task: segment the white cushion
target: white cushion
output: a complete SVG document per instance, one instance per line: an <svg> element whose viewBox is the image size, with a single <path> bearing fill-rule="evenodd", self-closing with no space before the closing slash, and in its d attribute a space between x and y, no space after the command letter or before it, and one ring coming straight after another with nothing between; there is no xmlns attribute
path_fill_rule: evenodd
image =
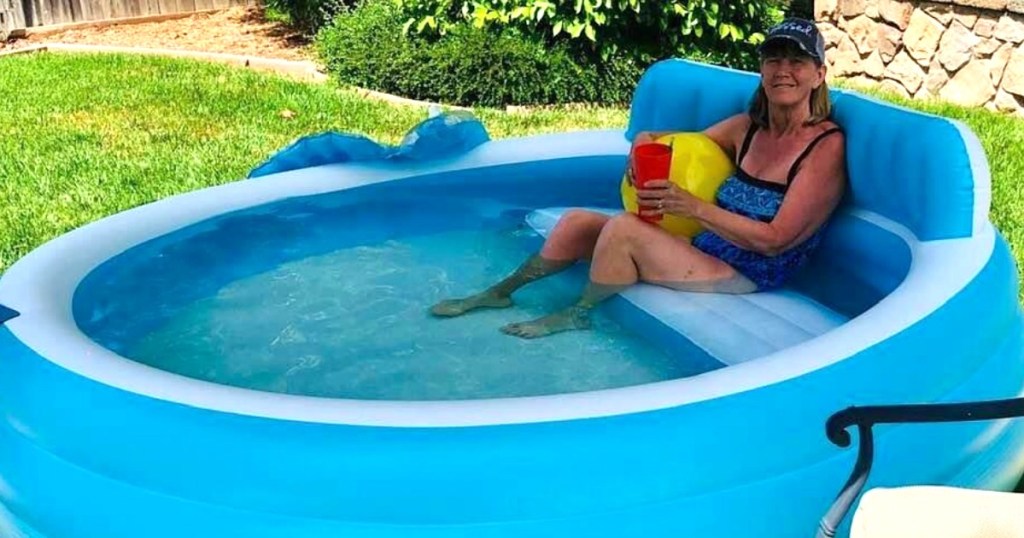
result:
<svg viewBox="0 0 1024 538"><path fill-rule="evenodd" d="M623 291L622 296L681 333L689 340L716 359L727 365L748 361L800 343L822 334L846 322L847 318L810 298L792 290L785 289L745 294L731 294L684 292L646 284L640 284ZM529 213L527 223L543 237L547 237L562 214L571 208L545 208ZM581 208L613 215L622 210Z"/></svg>
<svg viewBox="0 0 1024 538"><path fill-rule="evenodd" d="M935 486L910 486L897 488L878 488L870 490L863 495L853 518L850 537L856 538L1024 538L1024 494L1020 494Z"/></svg>

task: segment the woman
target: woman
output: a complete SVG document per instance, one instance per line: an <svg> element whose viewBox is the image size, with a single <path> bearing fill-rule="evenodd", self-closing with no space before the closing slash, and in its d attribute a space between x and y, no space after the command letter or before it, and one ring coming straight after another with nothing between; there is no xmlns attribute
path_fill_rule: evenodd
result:
<svg viewBox="0 0 1024 538"><path fill-rule="evenodd" d="M714 204L704 202L666 180L650 182L637 195L643 215L671 214L695 219L706 229L690 242L627 213L613 217L581 210L566 213L552 231L543 248L503 281L474 296L441 302L431 309L437 316L456 316L477 308L510 307L512 292L526 284L565 269L581 259L591 260L590 281L576 305L536 320L509 324L501 331L528 339L562 331L589 327L589 311L603 300L640 281L685 291L744 293L777 288L808 259L818 243L823 227L843 196L846 181L844 135L831 120L822 37L813 23L799 19L788 19L772 29L759 49L761 80L748 111L715 124L705 131L736 163L737 171L720 186ZM634 143L649 141L663 133L640 133Z"/></svg>

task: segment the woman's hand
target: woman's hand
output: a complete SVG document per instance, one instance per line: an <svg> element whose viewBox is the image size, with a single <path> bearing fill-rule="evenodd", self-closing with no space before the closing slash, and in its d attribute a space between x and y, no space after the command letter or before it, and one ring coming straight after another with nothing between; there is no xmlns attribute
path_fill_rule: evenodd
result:
<svg viewBox="0 0 1024 538"><path fill-rule="evenodd" d="M636 190L641 216L653 216L669 214L686 218L695 218L704 202L689 192L666 180L653 180L645 182L644 189Z"/></svg>
<svg viewBox="0 0 1024 538"><path fill-rule="evenodd" d="M633 166L634 162L633 158L635 148L639 145L655 141L658 137L659 133L647 131L642 131L637 133L631 145L627 160L625 175L627 181L629 185L635 187L635 180L633 174Z"/></svg>
<svg viewBox="0 0 1024 538"><path fill-rule="evenodd" d="M663 134L658 132L650 131L639 131L635 136L632 145L634 147L638 145L646 143L653 142Z"/></svg>

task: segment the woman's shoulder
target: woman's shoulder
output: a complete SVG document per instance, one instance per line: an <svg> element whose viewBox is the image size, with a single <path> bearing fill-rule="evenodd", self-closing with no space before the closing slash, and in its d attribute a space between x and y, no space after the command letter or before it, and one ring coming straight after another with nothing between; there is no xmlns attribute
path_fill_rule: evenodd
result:
<svg viewBox="0 0 1024 538"><path fill-rule="evenodd" d="M746 131L750 128L751 120L748 114L744 113L739 113L721 120L705 130L704 133L715 141L724 150L732 156L734 156L740 141Z"/></svg>
<svg viewBox="0 0 1024 538"><path fill-rule="evenodd" d="M845 133L841 126L832 120L825 120L814 125L816 132L805 154L808 159L817 163L816 168L830 169L840 165L846 160L846 138Z"/></svg>
<svg viewBox="0 0 1024 538"><path fill-rule="evenodd" d="M846 142L845 132L839 124L831 120L827 119L817 123L813 126L814 130L811 139L811 143L815 146L826 148L826 151L830 151L834 152L837 150L841 151L845 148Z"/></svg>
<svg viewBox="0 0 1024 538"><path fill-rule="evenodd" d="M841 125L831 119L826 119L815 124L816 134L818 136L835 133L838 138L845 138L845 132Z"/></svg>

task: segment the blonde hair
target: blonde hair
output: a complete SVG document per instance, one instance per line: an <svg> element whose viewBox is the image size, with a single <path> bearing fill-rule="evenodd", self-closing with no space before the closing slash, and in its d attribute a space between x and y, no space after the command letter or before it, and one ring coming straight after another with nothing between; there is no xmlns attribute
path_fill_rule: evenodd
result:
<svg viewBox="0 0 1024 538"><path fill-rule="evenodd" d="M827 84L823 81L821 85L813 90L810 97L810 117L806 124L813 125L829 119L831 113L831 101ZM769 103L763 87L759 83L750 104L748 113L752 121L760 127L765 129L769 127Z"/></svg>

